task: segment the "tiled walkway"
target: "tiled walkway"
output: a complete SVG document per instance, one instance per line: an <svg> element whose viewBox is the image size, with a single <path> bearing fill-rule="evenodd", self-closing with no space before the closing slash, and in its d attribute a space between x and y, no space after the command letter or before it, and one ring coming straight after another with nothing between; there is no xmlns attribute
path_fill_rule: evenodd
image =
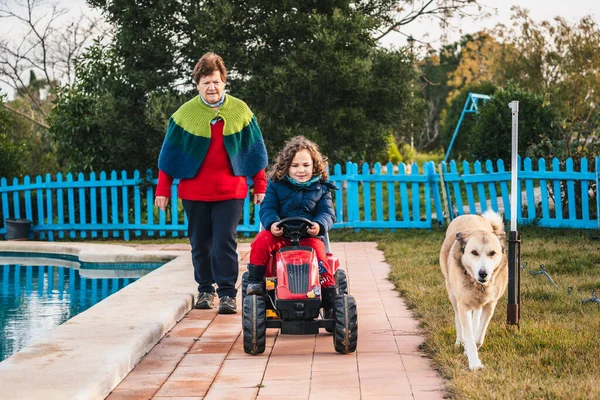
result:
<svg viewBox="0 0 600 400"><path fill-rule="evenodd" d="M358 305L359 339L356 353L344 355L335 353L332 336L324 331L318 335L295 336L283 335L272 329L267 330L267 347L264 355L252 356L244 354L241 328L241 311L236 315L218 315L215 310L192 310L148 354L109 396L107 400L130 399L181 400L204 399L344 399L442 399L444 383L418 348L422 341L417 324L387 277L389 269L375 243L332 243L332 250L348 274L349 291L356 299ZM239 246L241 271L245 270L249 245L245 244Z"/></svg>

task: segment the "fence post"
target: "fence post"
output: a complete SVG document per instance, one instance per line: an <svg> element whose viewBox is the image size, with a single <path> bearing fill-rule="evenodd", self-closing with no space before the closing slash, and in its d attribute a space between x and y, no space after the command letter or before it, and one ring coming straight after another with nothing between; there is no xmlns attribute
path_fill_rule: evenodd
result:
<svg viewBox="0 0 600 400"><path fill-rule="evenodd" d="M450 203L450 196L448 183L444 180L444 173L446 169L446 163L443 162L438 165L440 180L441 191L442 197L442 202L444 222L447 226L454 218L453 212Z"/></svg>
<svg viewBox="0 0 600 400"><path fill-rule="evenodd" d="M433 198L434 206L436 213L438 226L441 226L445 224L446 220L445 219L444 212L442 209L442 205L446 203L440 199L440 186L436 180L436 176L435 163L431 161L424 164L424 166L427 171L428 179L431 183L431 187ZM442 188L441 192L444 193L443 186L442 174L440 173L439 175ZM431 218L431 215L428 216Z"/></svg>
<svg viewBox="0 0 600 400"><path fill-rule="evenodd" d="M600 156L595 158L596 181L596 214L598 226L598 229L600 229Z"/></svg>

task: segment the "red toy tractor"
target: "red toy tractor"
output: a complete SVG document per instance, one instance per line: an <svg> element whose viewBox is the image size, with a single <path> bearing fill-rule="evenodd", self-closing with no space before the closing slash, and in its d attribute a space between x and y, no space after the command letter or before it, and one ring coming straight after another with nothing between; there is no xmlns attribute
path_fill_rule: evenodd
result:
<svg viewBox="0 0 600 400"><path fill-rule="evenodd" d="M333 316L326 316L322 309L318 259L312 247L300 246L298 241L305 235L312 222L307 219L298 217L284 218L278 223L283 229L283 235L291 241L290 246L282 248L271 258L266 270L266 291L264 295L245 295L248 282L248 271L242 275L242 283L244 351L248 354L262 354L265 350L266 328L279 328L282 334L294 335L318 334L321 327L333 334L334 349L340 353L350 353L356 350L358 335L357 308L354 297L347 294L347 281L345 272L339 268L339 260L330 252L328 236L324 235L329 264L333 270L338 294L334 300Z"/></svg>

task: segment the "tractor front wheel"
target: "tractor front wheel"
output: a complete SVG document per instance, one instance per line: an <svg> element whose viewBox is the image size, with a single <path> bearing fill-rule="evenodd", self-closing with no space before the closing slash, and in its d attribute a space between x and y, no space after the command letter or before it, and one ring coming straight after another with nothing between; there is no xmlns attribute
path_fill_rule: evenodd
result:
<svg viewBox="0 0 600 400"><path fill-rule="evenodd" d="M358 337L358 323L356 302L353 296L344 294L335 297L334 317L335 323L333 333L333 339L336 352L344 354L351 353L356 350Z"/></svg>
<svg viewBox="0 0 600 400"><path fill-rule="evenodd" d="M244 298L243 303L243 313L242 317L244 344L244 349L245 353L254 355L261 354L265 351L266 337L266 305L264 296L250 295Z"/></svg>

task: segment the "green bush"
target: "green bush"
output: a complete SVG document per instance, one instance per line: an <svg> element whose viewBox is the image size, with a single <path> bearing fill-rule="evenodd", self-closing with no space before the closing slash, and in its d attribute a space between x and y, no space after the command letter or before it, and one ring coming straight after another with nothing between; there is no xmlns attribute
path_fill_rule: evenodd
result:
<svg viewBox="0 0 600 400"><path fill-rule="evenodd" d="M396 164L403 161L403 159L402 155L401 155L395 140L394 136L390 134L387 139L387 161Z"/></svg>
<svg viewBox="0 0 600 400"><path fill-rule="evenodd" d="M404 161L408 163L416 161L415 160L416 156L416 152L409 144L405 143L403 143L400 148L400 152Z"/></svg>

